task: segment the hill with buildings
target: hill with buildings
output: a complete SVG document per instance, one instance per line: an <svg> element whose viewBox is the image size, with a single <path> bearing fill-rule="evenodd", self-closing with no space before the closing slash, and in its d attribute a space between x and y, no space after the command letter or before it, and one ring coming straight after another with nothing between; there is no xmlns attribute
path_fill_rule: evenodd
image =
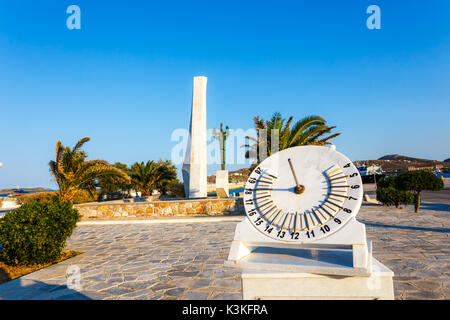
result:
<svg viewBox="0 0 450 320"><path fill-rule="evenodd" d="M356 166L370 166L375 165L380 167L386 172L390 172L409 171L426 169L427 170L435 170L437 169L443 172L450 172L450 161L442 161L416 158L395 154L393 155L387 155L380 158L376 160L363 160L354 162Z"/></svg>

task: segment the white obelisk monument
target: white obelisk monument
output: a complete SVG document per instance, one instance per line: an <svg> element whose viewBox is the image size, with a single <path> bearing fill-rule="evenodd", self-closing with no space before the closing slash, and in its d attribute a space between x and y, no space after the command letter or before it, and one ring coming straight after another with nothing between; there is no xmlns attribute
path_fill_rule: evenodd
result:
<svg viewBox="0 0 450 320"><path fill-rule="evenodd" d="M182 170L183 179L186 197L192 198L207 197L207 148L206 144L207 140L206 117L206 97L207 77L200 76L194 78L191 116L189 132L190 133L183 165Z"/></svg>

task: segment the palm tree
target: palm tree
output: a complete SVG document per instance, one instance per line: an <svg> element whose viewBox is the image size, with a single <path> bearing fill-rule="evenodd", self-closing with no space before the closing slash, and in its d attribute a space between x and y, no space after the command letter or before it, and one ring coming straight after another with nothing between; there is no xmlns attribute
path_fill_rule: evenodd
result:
<svg viewBox="0 0 450 320"><path fill-rule="evenodd" d="M98 182L98 186L101 188L102 192L116 192L120 191L126 193L127 196L129 196L132 188L131 184L131 180L125 181L119 177L109 176L101 177ZM123 171L127 176L131 176L131 171L127 164L119 162L114 162L113 166Z"/></svg>
<svg viewBox="0 0 450 320"><path fill-rule="evenodd" d="M136 191L140 191L142 196L150 196L157 183L161 178L163 173L158 163L153 161L147 161L146 165L144 162L139 163L137 162L131 166L131 175L132 183Z"/></svg>
<svg viewBox="0 0 450 320"><path fill-rule="evenodd" d="M252 145L247 144L243 146L249 148L246 152L246 158L256 158L258 163L262 161L266 156L270 156L274 152L295 146L308 145L324 145L331 144L329 140L340 135L340 132L326 136L325 135L331 132L337 126L327 126L325 121L322 117L315 115L307 116L297 122L291 127L293 116L289 117L287 121L283 118L279 112L275 112L270 120L266 121L258 116L254 118L254 124L257 131L257 138L247 136L246 138L256 142ZM278 143L278 147L272 144L273 142Z"/></svg>
<svg viewBox="0 0 450 320"><path fill-rule="evenodd" d="M170 186L174 183L178 183L177 174L176 170L177 170L176 166L172 164L171 160L167 160L165 161L161 159L158 162L160 174L160 176L158 180L155 185L156 189L163 195L167 194L168 190L169 192Z"/></svg>
<svg viewBox="0 0 450 320"><path fill-rule="evenodd" d="M97 180L103 177L114 177L123 181L129 181L129 177L122 171L103 160L86 160L87 154L81 150L84 144L91 139L88 137L83 137L73 148L65 147L59 140L56 145L56 160L49 161L50 171L54 177L59 188L57 192L62 201L71 201L77 193L82 190L86 190L92 195L95 193Z"/></svg>

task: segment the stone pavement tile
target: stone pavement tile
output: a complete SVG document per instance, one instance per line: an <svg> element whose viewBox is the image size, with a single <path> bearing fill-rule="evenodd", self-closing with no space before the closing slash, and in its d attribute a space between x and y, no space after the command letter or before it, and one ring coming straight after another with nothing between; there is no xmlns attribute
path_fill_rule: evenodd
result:
<svg viewBox="0 0 450 320"><path fill-rule="evenodd" d="M147 289L158 283L158 282L153 280L151 281L140 281L126 282L119 285L118 287L135 291L136 290Z"/></svg>
<svg viewBox="0 0 450 320"><path fill-rule="evenodd" d="M215 300L242 300L242 294L238 293L217 293L213 295L212 299Z"/></svg>
<svg viewBox="0 0 450 320"><path fill-rule="evenodd" d="M174 276L183 277L191 277L195 276L200 272L196 271L176 271L169 273L169 276L174 277Z"/></svg>
<svg viewBox="0 0 450 320"><path fill-rule="evenodd" d="M440 294L435 292L429 291L417 291L409 290L405 292L406 294L406 299L411 300L430 300L443 299L443 296Z"/></svg>
<svg viewBox="0 0 450 320"><path fill-rule="evenodd" d="M191 287L195 280L193 279L195 278L184 278L176 277L171 280L170 283L174 284L177 287L184 287L188 288Z"/></svg>
<svg viewBox="0 0 450 320"><path fill-rule="evenodd" d="M191 287L192 289L196 289L201 288L208 287L212 284L212 280L209 278L200 278L196 280L195 280Z"/></svg>
<svg viewBox="0 0 450 320"><path fill-rule="evenodd" d="M154 291L158 291L168 289L170 289L176 287L172 284L165 282L160 282L150 288L152 289L150 290Z"/></svg>
<svg viewBox="0 0 450 320"><path fill-rule="evenodd" d="M82 290L81 293L87 297L92 300L101 300L107 298L107 297L111 295L109 295L105 293L101 293L96 291L90 291Z"/></svg>
<svg viewBox="0 0 450 320"><path fill-rule="evenodd" d="M209 292L201 292L189 291L185 293L183 299L190 300L205 300L208 298Z"/></svg>
<svg viewBox="0 0 450 320"><path fill-rule="evenodd" d="M142 290L138 290L123 294L122 297L130 299L138 299L142 297L145 301L146 299L144 298L148 296L148 289L140 289Z"/></svg>
<svg viewBox="0 0 450 320"><path fill-rule="evenodd" d="M177 288L169 289L164 292L165 295L168 296L177 297L183 294L186 289L187 288L183 288L179 287Z"/></svg>
<svg viewBox="0 0 450 320"><path fill-rule="evenodd" d="M227 288L236 289L240 289L241 287L241 280L220 279L219 279L219 280L214 280L212 286L216 287Z"/></svg>
<svg viewBox="0 0 450 320"><path fill-rule="evenodd" d="M177 298L173 296L163 296L158 299L159 300L177 300Z"/></svg>
<svg viewBox="0 0 450 320"><path fill-rule="evenodd" d="M416 290L416 286L415 288L411 283L412 282L394 281L394 290L395 292L405 290Z"/></svg>
<svg viewBox="0 0 450 320"><path fill-rule="evenodd" d="M231 273L220 271L215 271L213 275L215 279L222 278L232 278L234 275Z"/></svg>
<svg viewBox="0 0 450 320"><path fill-rule="evenodd" d="M435 291L441 288L441 283L437 280L438 281L421 280L417 280L419 281L414 281L412 282L413 286L420 290L427 291Z"/></svg>
<svg viewBox="0 0 450 320"><path fill-rule="evenodd" d="M122 295L130 292L134 290L131 289L122 287L115 286L117 287L113 287L106 289L105 289L100 292L116 296L120 296Z"/></svg>

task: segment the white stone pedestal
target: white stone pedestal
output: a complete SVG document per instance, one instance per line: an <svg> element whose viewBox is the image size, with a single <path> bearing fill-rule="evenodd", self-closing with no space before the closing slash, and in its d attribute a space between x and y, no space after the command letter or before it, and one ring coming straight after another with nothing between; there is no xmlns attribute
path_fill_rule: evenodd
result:
<svg viewBox="0 0 450 320"><path fill-rule="evenodd" d="M339 232L318 240L313 243L292 243L277 241L266 237L254 228L246 218L236 226L235 235L231 245L229 255L225 265L245 269L272 271L307 272L334 275L341 275L368 276L371 272L371 243L366 240L365 225L352 218Z"/></svg>
<svg viewBox="0 0 450 320"><path fill-rule="evenodd" d="M228 198L229 196L229 185L228 170L220 170L216 172L216 193L219 198Z"/></svg>
<svg viewBox="0 0 450 320"><path fill-rule="evenodd" d="M362 299L394 299L393 284L393 279L394 273L384 265L372 257L372 272L370 276L344 276L322 275L309 273L265 271L243 269L242 276L243 300L275 299L291 300L319 300Z"/></svg>

